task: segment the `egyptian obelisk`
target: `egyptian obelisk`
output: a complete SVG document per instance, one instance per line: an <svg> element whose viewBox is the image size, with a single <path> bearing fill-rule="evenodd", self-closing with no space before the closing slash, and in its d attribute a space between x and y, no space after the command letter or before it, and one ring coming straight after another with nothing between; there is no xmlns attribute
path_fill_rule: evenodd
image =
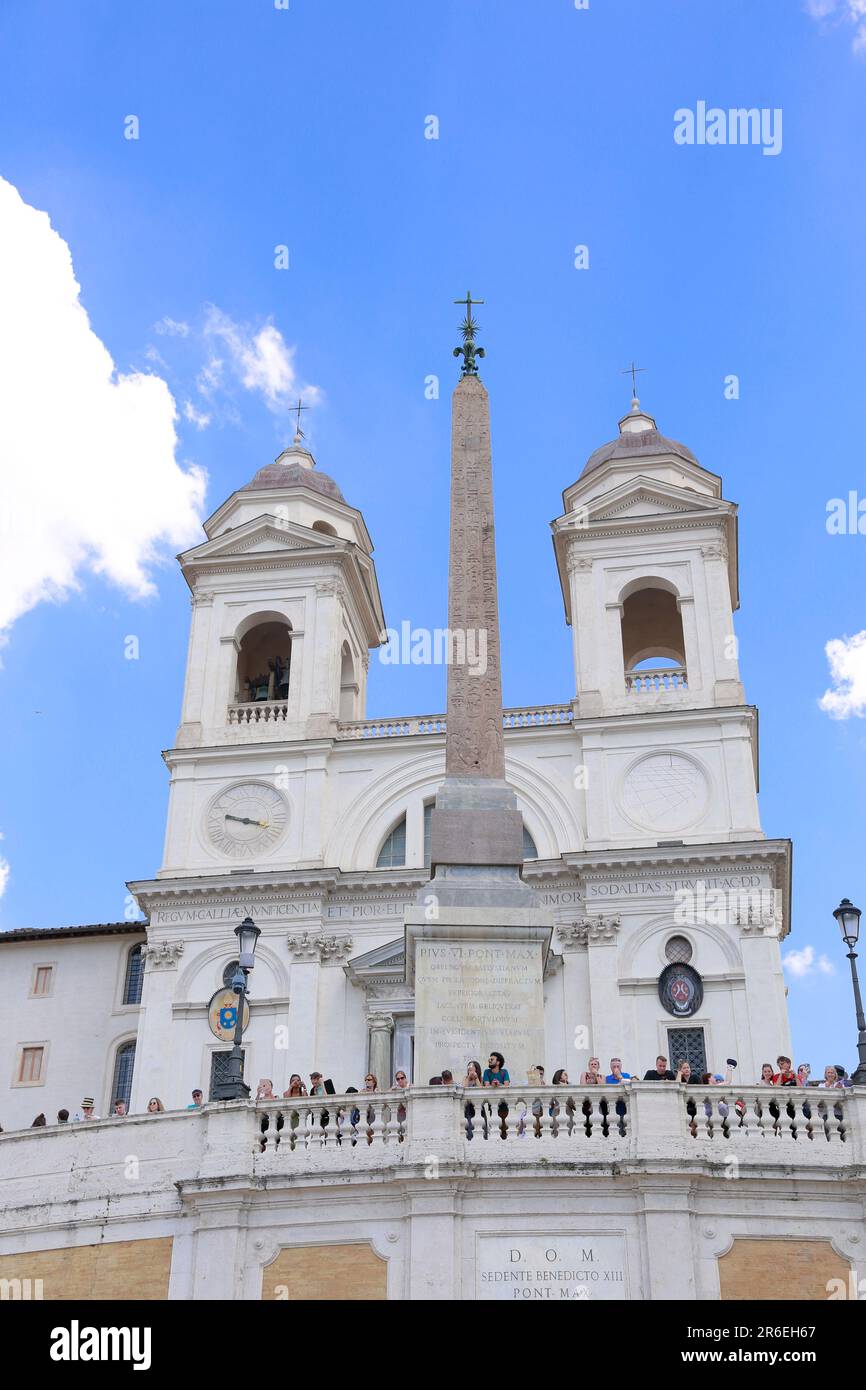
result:
<svg viewBox="0 0 866 1390"><path fill-rule="evenodd" d="M419 891L418 905L406 915L406 970L415 987L416 1082L421 1084L446 1067L461 1078L468 1060L486 1061L491 1049L503 1053L513 1079L526 1082L526 1070L544 1059L542 976L553 923L522 879L523 828L515 794L505 777L497 584L494 531L489 399L477 369L485 350L476 346L472 298L467 293L462 346L454 350L464 361L452 400L451 509L448 621L446 776L438 791L431 819L431 881Z"/></svg>

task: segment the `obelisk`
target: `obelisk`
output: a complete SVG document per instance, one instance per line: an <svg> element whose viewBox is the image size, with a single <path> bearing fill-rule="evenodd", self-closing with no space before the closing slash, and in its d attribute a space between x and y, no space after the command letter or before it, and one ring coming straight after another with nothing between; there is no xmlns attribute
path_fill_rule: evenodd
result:
<svg viewBox="0 0 866 1390"><path fill-rule="evenodd" d="M528 1068L544 1060L542 976L553 923L522 879L523 826L515 795L505 778L499 631L488 394L478 376L478 359L485 355L474 339L478 328L467 293L462 346L454 350L463 359L461 376L452 398L451 531L449 572L446 767L431 816L431 879L406 917L406 971L415 988L416 1082L422 1083L445 1067L462 1077L467 1060L486 1061L491 1050L504 1053L511 1076L525 1082Z"/></svg>

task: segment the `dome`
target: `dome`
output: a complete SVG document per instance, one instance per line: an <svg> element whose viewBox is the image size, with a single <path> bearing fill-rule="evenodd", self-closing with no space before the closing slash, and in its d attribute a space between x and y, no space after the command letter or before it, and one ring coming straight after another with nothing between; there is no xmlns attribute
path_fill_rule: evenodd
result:
<svg viewBox="0 0 866 1390"><path fill-rule="evenodd" d="M263 489L281 489L289 487L303 486L339 502L346 503L341 491L334 479L316 469L314 458L308 451L295 445L283 451L276 461L260 469L240 491Z"/></svg>
<svg viewBox="0 0 866 1390"><path fill-rule="evenodd" d="M640 410L639 404L636 399L632 405L632 411L620 423L620 434L616 439L601 446L592 453L582 471L581 478L610 460L641 459L673 454L694 465L700 466L699 462L688 448L679 442L667 438L658 431L655 420Z"/></svg>

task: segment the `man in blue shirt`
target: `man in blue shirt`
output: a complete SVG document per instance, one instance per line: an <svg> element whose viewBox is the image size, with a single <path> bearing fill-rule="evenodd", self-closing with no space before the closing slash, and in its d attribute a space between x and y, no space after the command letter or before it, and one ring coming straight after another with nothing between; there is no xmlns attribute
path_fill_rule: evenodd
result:
<svg viewBox="0 0 866 1390"><path fill-rule="evenodd" d="M610 1062L611 1072L605 1078L606 1084L613 1084L632 1079L631 1074L622 1072L622 1062L620 1058L616 1057L611 1057Z"/></svg>

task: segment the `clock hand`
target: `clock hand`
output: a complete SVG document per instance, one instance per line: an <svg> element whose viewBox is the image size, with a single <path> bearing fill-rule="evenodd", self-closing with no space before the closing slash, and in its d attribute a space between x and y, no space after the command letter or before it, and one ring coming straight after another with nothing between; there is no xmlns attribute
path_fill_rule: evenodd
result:
<svg viewBox="0 0 866 1390"><path fill-rule="evenodd" d="M263 828L268 828L268 823L250 818L246 817L239 817L226 813L225 819L234 821L246 825L254 825Z"/></svg>

